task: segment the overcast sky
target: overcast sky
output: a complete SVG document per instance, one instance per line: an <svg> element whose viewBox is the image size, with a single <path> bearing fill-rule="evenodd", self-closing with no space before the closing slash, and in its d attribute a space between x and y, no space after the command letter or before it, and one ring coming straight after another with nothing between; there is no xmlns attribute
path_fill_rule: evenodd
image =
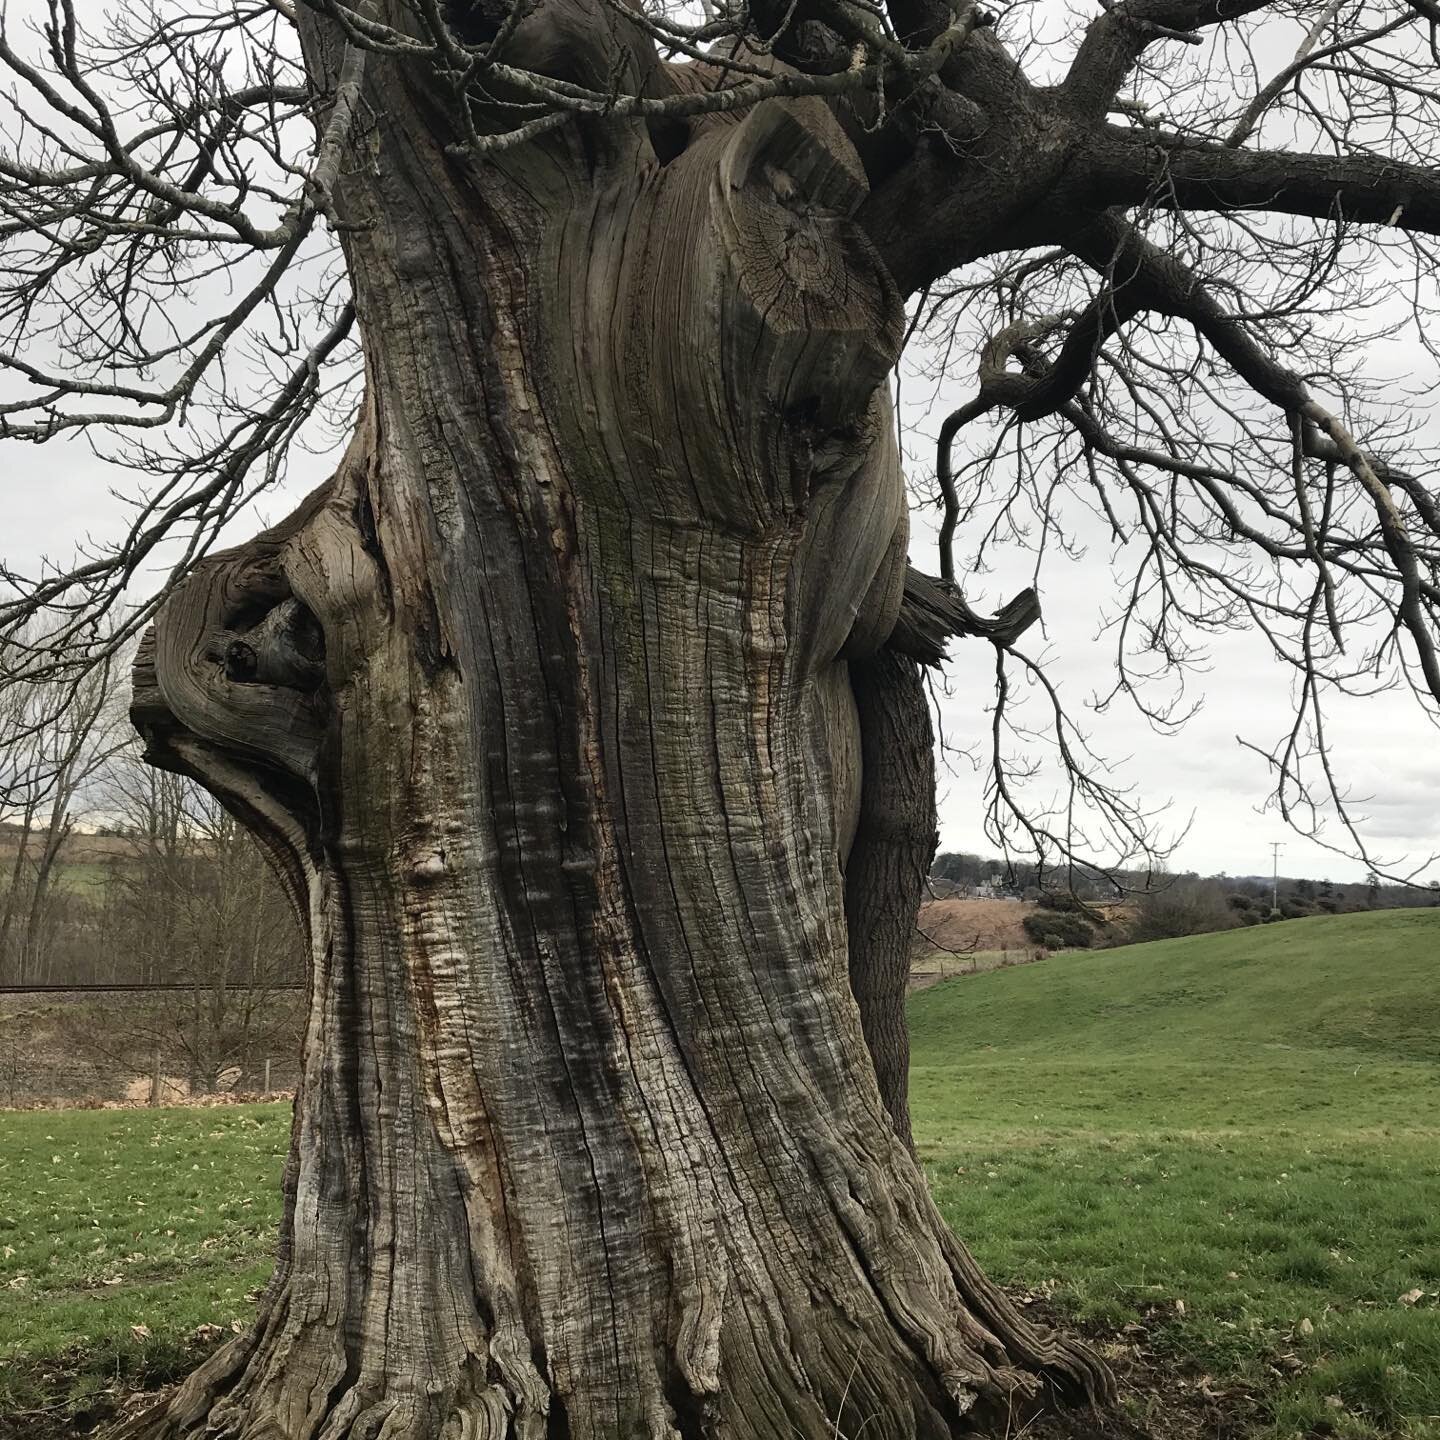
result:
<svg viewBox="0 0 1440 1440"><path fill-rule="evenodd" d="M1087 714L1086 704L1112 675L1109 639L1098 635L1103 613L1113 595L1109 555L1098 546L1082 562L1049 562L1042 597L1044 640L1027 635L1024 648L1045 654L1048 670L1100 754L1116 762L1116 779L1133 784L1149 806L1172 803L1159 828L1189 829L1174 856L1172 869L1235 875L1270 873L1273 841L1282 842L1280 873L1341 881L1364 878L1364 864L1337 856L1291 831L1277 813L1260 813L1271 788L1265 761L1241 745L1237 736L1268 747L1290 724L1290 674L1253 634L1223 634L1210 642L1208 672L1197 677L1192 694L1203 703L1177 736L1157 735L1138 712L1119 703L1100 715ZM1348 782L1354 813L1368 818L1360 829L1376 860L1417 863L1440 851L1440 738L1410 695L1390 694L1336 704L1330 730L1339 771ZM994 652L984 641L952 641L946 690L939 698L940 721L952 746L971 746L982 763L987 761ZM963 756L941 756L939 796L940 848L994 853L983 832L983 777ZM997 556L994 571L974 593L976 608L989 612L1030 583L1032 556L1013 553ZM922 512L912 516L912 560L934 573L932 517Z"/></svg>
<svg viewBox="0 0 1440 1440"><path fill-rule="evenodd" d="M1320 829L1321 838L1348 853L1339 855L1294 831L1266 801L1273 788L1266 760L1240 741L1271 750L1293 724L1292 670L1278 661L1257 631L1207 636L1205 662L1187 684L1187 700L1199 709L1177 734L1158 734L1138 711L1121 700L1097 715L1090 706L1114 683L1114 638L1101 629L1133 571L1134 557L1111 548L1107 527L1076 506L1067 512L1067 533L1087 539L1084 554L1074 559L1048 548L1040 581L1042 624L1025 636L1021 648L1040 658L1079 727L1148 808L1169 806L1157 829L1183 835L1168 868L1205 874L1269 874L1273 842L1281 842L1280 873L1341 881L1364 879L1368 869L1333 816ZM1326 724L1337 779L1370 859L1392 876L1440 877L1440 733L1409 690L1326 700ZM950 747L972 751L974 762L950 752L940 756L940 848L994 854L984 829L984 766L988 764L994 653L987 642L956 640L938 703L938 721ZM901 387L904 446L913 492L934 483L934 437L945 415L972 397L974 355L956 353L940 386L908 377ZM989 574L959 578L976 610L990 614L1033 581L1034 554L1016 547L989 550ZM1412 391L1437 365L1411 341L1396 336L1369 348L1365 368L1381 383ZM910 559L929 574L938 573L937 512L912 493ZM1440 405L1426 401L1419 414L1405 406L1431 444L1440 433ZM1041 779L1035 798L1057 794L1054 782ZM967 551L963 525L954 548L958 561Z"/></svg>
<svg viewBox="0 0 1440 1440"><path fill-rule="evenodd" d="M1109 648L1097 636L1105 604L1112 594L1110 558L1102 545L1080 560L1050 567L1042 596L1045 635L1027 637L1027 648L1047 655L1049 669L1104 756L1117 762L1116 779L1133 784L1150 805L1173 802L1167 820L1173 830L1191 826L1175 857L1174 869L1237 875L1269 872L1272 841L1282 841L1281 873L1339 880L1363 878L1364 866L1326 853L1288 830L1278 815L1258 813L1269 788L1264 761L1241 747L1235 736L1269 743L1289 721L1289 678L1253 635L1224 635L1213 641L1209 671L1198 679L1204 705L1179 736L1157 736L1136 712L1117 705L1102 716L1086 716L1085 703L1106 680ZM1334 712L1337 759L1368 822L1363 831L1374 852L1390 861L1440 852L1440 744L1413 700L1397 694L1350 702ZM108 489L133 486L133 477L104 465L79 444L37 448L0 442L7 525L0 539L0 552L9 563L68 557L77 538L113 535L125 509ZM981 641L953 641L939 717L950 749L940 760L941 848L993 853L982 829L982 776L955 750L967 748L986 759L994 652ZM993 609L1030 582L1030 557L1017 552L997 555L993 573L968 588L978 608ZM935 572L933 517L919 509L912 516L912 558L923 568ZM322 479L329 466L309 458L288 492L292 497ZM292 499L273 495L249 528L280 517Z"/></svg>
<svg viewBox="0 0 1440 1440"><path fill-rule="evenodd" d="M1169 826L1189 829L1174 858L1173 869L1244 874L1269 872L1272 841L1283 841L1282 873L1340 880L1363 878L1365 868L1297 837L1275 813L1259 813L1270 786L1263 758L1241 747L1237 735L1268 748L1289 726L1291 678L1253 634L1227 634L1212 639L1207 673L1197 677L1191 693L1204 703L1179 736L1156 735L1138 713L1118 705L1102 716L1086 717L1086 702L1108 683L1109 645L1099 632L1104 611L1117 589L1103 536L1081 559L1048 562L1042 592L1044 634L1027 636L1026 648L1047 655L1049 671L1101 754L1116 762L1115 777L1154 807L1170 801ZM1409 696L1386 694L1336 705L1330 720L1333 749L1373 856L1398 868L1440 852L1440 749L1436 732ZM0 557L20 570L33 570L40 556L68 563L87 536L113 540L126 510L109 487L133 493L135 477L98 461L82 442L32 447L0 441ZM954 642L938 717L951 748L941 763L940 818L942 848L994 853L983 831L982 776L958 751L986 760L994 654L984 642ZM999 551L983 580L965 579L966 592L979 609L993 609L1031 582L1030 555ZM913 474L923 479L934 460L924 436L974 385L962 375L924 412L907 411ZM246 517L244 529L277 519L330 468L324 459L297 456L287 490L267 496L262 509ZM923 569L936 572L932 513L916 512L912 526L912 558ZM1381 358L1399 376L1410 367L1393 346ZM1283 25L1276 33L1277 54L1295 42ZM1068 8L1056 2L1046 9L1063 20Z"/></svg>

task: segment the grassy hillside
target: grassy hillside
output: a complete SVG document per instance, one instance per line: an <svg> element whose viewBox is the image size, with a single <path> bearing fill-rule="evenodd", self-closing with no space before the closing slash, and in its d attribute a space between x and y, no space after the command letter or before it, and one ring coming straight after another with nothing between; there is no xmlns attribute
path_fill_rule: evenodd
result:
<svg viewBox="0 0 1440 1440"><path fill-rule="evenodd" d="M913 998L913 1109L921 1153L943 1213L995 1277L1088 1328L1121 1370L1131 1406L1154 1436L1440 1440L1440 910L1327 918L1047 961L944 983ZM289 1116L279 1105L221 1109L0 1114L0 1438L66 1436L97 1396L188 1368L219 1334L244 1321L268 1270Z"/></svg>
<svg viewBox="0 0 1440 1440"><path fill-rule="evenodd" d="M1062 1030L1076 1050L1204 1053L1215 1041L1256 1046L1349 1046L1382 1058L1435 1060L1440 1052L1440 908L1319 917L1104 951L1071 953L1031 967L920 997L911 1011L912 1038L917 1055L932 1064L959 1040L983 1030L985 1041L998 1047L1046 1048Z"/></svg>
<svg viewBox="0 0 1440 1440"><path fill-rule="evenodd" d="M918 1141L943 1212L998 1279L1051 1296L1062 1309L1113 1334L1116 1360L1139 1348L1151 1363L1181 1371L1225 1413L1243 1400L1257 1409L1259 1434L1440 1438L1440 910L1328 917L1046 961L944 984L912 1000L912 1102Z"/></svg>
<svg viewBox="0 0 1440 1440"><path fill-rule="evenodd" d="M1318 1122L1330 1130L1440 1127L1440 908L1325 917L1092 953L1082 952L936 987L915 997L911 1004L912 1082L922 1141L941 1144L951 1132L1026 1122L1070 1128L1080 1125L1281 1128Z"/></svg>

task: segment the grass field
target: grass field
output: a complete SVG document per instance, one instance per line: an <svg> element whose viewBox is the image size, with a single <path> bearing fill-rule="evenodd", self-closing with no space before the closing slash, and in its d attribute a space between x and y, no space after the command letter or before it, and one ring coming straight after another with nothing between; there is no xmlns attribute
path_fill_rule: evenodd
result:
<svg viewBox="0 0 1440 1440"><path fill-rule="evenodd" d="M58 890L94 899L99 897L112 876L114 866L132 859L135 853L135 842L121 837L73 833L62 846L51 881ZM0 829L0 889L8 881L15 854L17 839L15 831ZM34 863L37 840L32 842L30 863Z"/></svg>
<svg viewBox="0 0 1440 1440"><path fill-rule="evenodd" d="M1141 1344L1212 1390L1259 1394L1265 1434L1440 1438L1440 969L1440 910L1322 918L1042 962L937 986L912 1000L912 1105L920 1147L943 1212L998 1280L1049 1293L1060 1310L1111 1332L1138 1326Z"/></svg>
<svg viewBox="0 0 1440 1440"><path fill-rule="evenodd" d="M0 1434L9 1416L12 1434L26 1435L26 1423L59 1405L83 1410L92 1394L116 1383L164 1376L186 1367L213 1334L201 1327L229 1328L250 1315L252 1292L266 1281L279 1210L278 1181L290 1131L287 1107L271 1105L185 1110L63 1111L0 1114Z"/></svg>
<svg viewBox="0 0 1440 1440"><path fill-rule="evenodd" d="M1251 1423L1246 1435L1440 1439L1440 910L1327 918L1052 960L947 982L913 997L913 1103L919 1146L943 1211L995 1277L1074 1318L1121 1360L1133 1353ZM266 1273L289 1116L282 1107L0 1115L0 1407L17 1436L47 1407L84 1406L89 1393L186 1368L212 1331L243 1320Z"/></svg>

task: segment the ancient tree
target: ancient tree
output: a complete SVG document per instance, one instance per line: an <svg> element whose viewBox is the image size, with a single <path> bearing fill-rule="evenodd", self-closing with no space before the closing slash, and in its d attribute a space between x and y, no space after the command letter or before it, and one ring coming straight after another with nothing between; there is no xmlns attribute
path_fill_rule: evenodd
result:
<svg viewBox="0 0 1440 1440"><path fill-rule="evenodd" d="M1036 1403L1106 1401L1112 1381L1088 1350L1022 1319L941 1223L907 1143L900 983L920 882L934 839L931 745L921 672L956 634L999 660L998 727L1033 594L986 618L967 605L951 542L977 496L1087 489L1141 552L1133 614L1172 661L1182 622L1262 624L1316 693L1362 664L1346 634L1440 695L1432 637L1440 514L1414 463L1364 417L1326 317L1365 296L1354 244L1424 272L1440 221L1432 92L1434 5L1118 0L1063 35L943 0L799 0L673 9L614 0L153 0L103 24L69 0L50 0L33 32L0 41L12 88L4 155L6 435L41 442L86 433L148 477L125 535L56 572L10 570L0 623L48 611L54 644L9 654L10 680L79 671L144 625L132 709L153 763L197 777L262 839L310 936L312 988L277 1270L254 1325L131 1430L155 1437L931 1437L1015 1424ZM907 513L890 384L907 330L906 310L933 334L979 315L987 330L974 397L944 423L935 471L947 518L940 561L907 568ZM328 422L350 436L335 474L278 526L220 551L221 527L284 473L292 442ZM1113 832L1143 844L1142 818L1105 789L1061 728L1079 797L1108 803ZM1305 719L1275 763L1293 793L1312 747ZM163 593L102 626L158 561L171 568ZM1065 852L1068 835L1027 814L1032 839ZM1001 766L998 813L1023 814ZM1393 323L1425 318L1420 285Z"/></svg>

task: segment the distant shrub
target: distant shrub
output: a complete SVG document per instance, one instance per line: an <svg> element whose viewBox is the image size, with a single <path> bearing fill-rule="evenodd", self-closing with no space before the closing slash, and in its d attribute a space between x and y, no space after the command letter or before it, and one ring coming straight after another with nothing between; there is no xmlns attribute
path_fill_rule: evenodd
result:
<svg viewBox="0 0 1440 1440"><path fill-rule="evenodd" d="M1226 930L1247 922L1241 918L1250 912L1233 908L1218 885L1206 881L1187 879L1178 880L1137 897L1129 933L1130 941L1151 941Z"/></svg>
<svg viewBox="0 0 1440 1440"><path fill-rule="evenodd" d="M1062 892L1038 892L1035 903L1042 908L1053 912L1084 915L1085 907L1084 903L1071 894Z"/></svg>
<svg viewBox="0 0 1440 1440"><path fill-rule="evenodd" d="M1238 912L1244 912L1253 910L1257 904L1251 896L1241 893L1232 893L1226 897L1226 903L1231 910Z"/></svg>
<svg viewBox="0 0 1440 1440"><path fill-rule="evenodd" d="M1027 936L1032 942L1048 949L1089 948L1094 944L1095 931L1089 922L1079 913L1047 909L1041 909L1024 916L1021 922Z"/></svg>

